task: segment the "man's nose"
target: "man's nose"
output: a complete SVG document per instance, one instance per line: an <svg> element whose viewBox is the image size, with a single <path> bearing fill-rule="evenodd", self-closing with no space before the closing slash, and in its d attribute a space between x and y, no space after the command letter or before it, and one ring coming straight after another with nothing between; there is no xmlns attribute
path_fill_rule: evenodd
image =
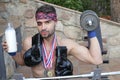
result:
<svg viewBox="0 0 120 80"><path fill-rule="evenodd" d="M42 25L42 28L43 30L46 29L46 26L44 22Z"/></svg>

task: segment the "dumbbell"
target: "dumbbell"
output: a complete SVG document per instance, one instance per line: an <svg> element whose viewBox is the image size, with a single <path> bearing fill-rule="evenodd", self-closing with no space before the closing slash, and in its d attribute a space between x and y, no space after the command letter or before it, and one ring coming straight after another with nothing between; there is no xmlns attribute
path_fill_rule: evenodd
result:
<svg viewBox="0 0 120 80"><path fill-rule="evenodd" d="M96 33L96 36L99 42L102 53L100 54L104 54L105 52L103 49L102 38L101 33L100 22L99 18L95 12L91 10L87 10L83 12L80 17L80 25L82 29L83 27L83 30L89 31L93 31L93 29ZM106 63L110 61L108 61L103 62ZM89 47L90 42L88 45L88 49ZM87 37L88 41L89 43L89 40ZM86 37L85 36L85 38L86 38Z"/></svg>
<svg viewBox="0 0 120 80"><path fill-rule="evenodd" d="M91 10L87 10L83 12L80 17L80 25L83 29L87 31L91 31L95 29L99 26L99 22L100 22L99 18L95 12Z"/></svg>

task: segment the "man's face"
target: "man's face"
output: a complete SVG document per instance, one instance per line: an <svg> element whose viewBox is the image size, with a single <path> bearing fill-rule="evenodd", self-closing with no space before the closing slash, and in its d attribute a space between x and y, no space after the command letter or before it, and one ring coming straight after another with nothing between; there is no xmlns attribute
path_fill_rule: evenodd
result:
<svg viewBox="0 0 120 80"><path fill-rule="evenodd" d="M40 33L43 38L47 38L53 35L55 31L55 29L56 21L47 19L40 19L38 20L37 21L38 29Z"/></svg>

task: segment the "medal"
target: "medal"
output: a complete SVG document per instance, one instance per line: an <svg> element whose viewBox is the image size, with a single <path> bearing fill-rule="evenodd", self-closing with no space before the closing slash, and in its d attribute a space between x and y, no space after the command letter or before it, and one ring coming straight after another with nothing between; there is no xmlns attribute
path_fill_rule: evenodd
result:
<svg viewBox="0 0 120 80"><path fill-rule="evenodd" d="M53 76L53 72L49 70L47 73L48 78L49 77L52 77Z"/></svg>
<svg viewBox="0 0 120 80"><path fill-rule="evenodd" d="M53 71L51 70L45 70L44 73L45 77L53 77L54 75L53 76Z"/></svg>
<svg viewBox="0 0 120 80"><path fill-rule="evenodd" d="M51 44L51 48L49 49L51 49L48 53L46 47L44 42L43 41L42 47L43 47L42 51L43 57L43 64L45 69L44 73L45 77L50 77L54 76L54 70L51 70L53 66L54 57L54 53L56 46L56 38L55 34L53 40Z"/></svg>

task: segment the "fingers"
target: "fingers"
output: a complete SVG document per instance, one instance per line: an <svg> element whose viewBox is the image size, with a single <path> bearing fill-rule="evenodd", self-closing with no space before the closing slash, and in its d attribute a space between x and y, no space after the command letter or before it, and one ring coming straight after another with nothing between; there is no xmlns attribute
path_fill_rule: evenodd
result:
<svg viewBox="0 0 120 80"><path fill-rule="evenodd" d="M6 41L4 41L3 43L2 41L2 46L4 50L4 51L8 52L8 46Z"/></svg>

